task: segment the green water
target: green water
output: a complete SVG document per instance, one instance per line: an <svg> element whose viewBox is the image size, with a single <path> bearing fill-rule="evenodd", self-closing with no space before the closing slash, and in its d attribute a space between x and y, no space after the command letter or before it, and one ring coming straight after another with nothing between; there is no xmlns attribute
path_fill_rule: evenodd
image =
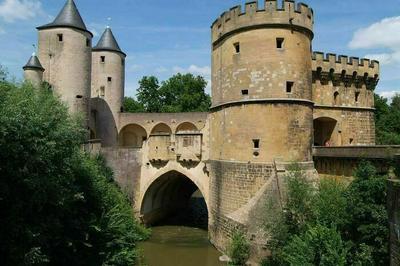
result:
<svg viewBox="0 0 400 266"><path fill-rule="evenodd" d="M174 226L161 226L152 228L152 235L150 239L139 244L140 249L141 248L144 255L144 265L151 266L218 266L227 265L219 261L221 254L209 243L207 236L207 231L190 227Z"/></svg>

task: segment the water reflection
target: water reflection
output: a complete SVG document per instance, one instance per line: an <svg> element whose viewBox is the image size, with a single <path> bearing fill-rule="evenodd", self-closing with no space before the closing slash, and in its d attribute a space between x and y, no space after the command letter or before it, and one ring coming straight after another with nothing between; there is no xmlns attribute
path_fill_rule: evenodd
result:
<svg viewBox="0 0 400 266"><path fill-rule="evenodd" d="M144 255L144 264L148 266L214 266L227 265L219 261L219 257L221 254L209 243L207 235L207 231L195 228L178 226L161 226L152 228L152 237L147 241L139 244L139 246L142 250Z"/></svg>

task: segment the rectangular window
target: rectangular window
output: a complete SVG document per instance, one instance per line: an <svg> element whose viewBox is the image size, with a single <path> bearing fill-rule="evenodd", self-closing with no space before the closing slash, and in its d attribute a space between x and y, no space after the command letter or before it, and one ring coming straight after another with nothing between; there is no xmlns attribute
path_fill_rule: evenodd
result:
<svg viewBox="0 0 400 266"><path fill-rule="evenodd" d="M103 98L105 97L105 88L106 87L102 86L100 88L100 97Z"/></svg>
<svg viewBox="0 0 400 266"><path fill-rule="evenodd" d="M279 49L283 49L284 47L284 38L276 38L276 47Z"/></svg>
<svg viewBox="0 0 400 266"><path fill-rule="evenodd" d="M86 47L90 47L90 42L91 44L90 39L87 38L86 41Z"/></svg>
<svg viewBox="0 0 400 266"><path fill-rule="evenodd" d="M123 59L121 59L121 65L124 66L125 64L125 60Z"/></svg>
<svg viewBox="0 0 400 266"><path fill-rule="evenodd" d="M355 102L358 103L359 102L359 98L360 92L355 92Z"/></svg>
<svg viewBox="0 0 400 266"><path fill-rule="evenodd" d="M63 34L57 34L58 40L59 42L63 42Z"/></svg>
<svg viewBox="0 0 400 266"><path fill-rule="evenodd" d="M250 92L246 89L241 91L242 95L248 95L249 93Z"/></svg>
<svg viewBox="0 0 400 266"><path fill-rule="evenodd" d="M240 53L240 43L238 42L236 43L234 43L234 47L235 51L236 54Z"/></svg>
<svg viewBox="0 0 400 266"><path fill-rule="evenodd" d="M292 93L294 84L294 82L288 81L286 84L286 92L288 93Z"/></svg>
<svg viewBox="0 0 400 266"><path fill-rule="evenodd" d="M101 56L100 58L100 62L103 63L105 63L105 56Z"/></svg>
<svg viewBox="0 0 400 266"><path fill-rule="evenodd" d="M253 148L255 149L259 149L260 147L260 140L258 139L253 139Z"/></svg>
<svg viewBox="0 0 400 266"><path fill-rule="evenodd" d="M107 79L108 82L111 82L112 80L111 76L110 78L109 76Z"/></svg>
<svg viewBox="0 0 400 266"><path fill-rule="evenodd" d="M188 147L193 146L193 137L185 136L183 139L183 147Z"/></svg>

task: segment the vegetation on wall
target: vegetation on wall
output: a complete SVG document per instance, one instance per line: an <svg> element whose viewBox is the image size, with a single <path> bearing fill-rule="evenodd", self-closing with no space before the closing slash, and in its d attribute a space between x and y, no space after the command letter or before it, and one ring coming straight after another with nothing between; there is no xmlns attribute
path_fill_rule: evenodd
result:
<svg viewBox="0 0 400 266"><path fill-rule="evenodd" d="M386 206L386 177L378 175L374 167L369 163L363 162L355 173L355 178L348 186L339 181L324 179L317 185L307 179L301 171L295 169L287 179L288 185L287 203L282 213L277 207L279 203L270 198L267 203L268 213L274 213L266 218L266 231L271 233L271 240L268 245L272 251L272 257L264 261L264 265L379 265L388 265L389 256L388 251L389 234L388 229L388 218Z"/></svg>
<svg viewBox="0 0 400 266"><path fill-rule="evenodd" d="M235 231L233 235L229 248L229 255L231 260L229 263L230 266L240 266L245 265L245 264L249 258L250 254L250 245L245 236L242 232L238 231Z"/></svg>
<svg viewBox="0 0 400 266"><path fill-rule="evenodd" d="M375 94L375 108L376 136L377 144L388 145L400 145L400 94L396 94L392 99L392 101L389 105L387 99Z"/></svg>
<svg viewBox="0 0 400 266"><path fill-rule="evenodd" d="M157 78L153 76L143 77L139 82L139 88L137 92L137 100L130 97L125 97L124 102L124 112L149 112L153 113L160 112L164 113L169 112L207 112L211 104L211 99L209 95L204 92L207 85L207 81L203 77L190 74L180 74L178 73L160 84Z"/></svg>
<svg viewBox="0 0 400 266"><path fill-rule="evenodd" d="M34 88L29 84L17 85L2 81L0 85L0 247L0 265L134 265L137 260L136 242L147 237L148 233L134 219L131 207L127 199L120 191L112 180L112 173L100 158L91 158L82 152L80 146L84 139L85 132L81 129L79 121L69 116L66 108L47 88Z"/></svg>

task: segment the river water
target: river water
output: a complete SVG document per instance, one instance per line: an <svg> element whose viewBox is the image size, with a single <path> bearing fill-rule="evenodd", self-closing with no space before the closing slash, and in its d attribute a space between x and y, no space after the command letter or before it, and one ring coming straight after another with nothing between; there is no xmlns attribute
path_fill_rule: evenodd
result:
<svg viewBox="0 0 400 266"><path fill-rule="evenodd" d="M221 255L210 243L207 236L207 231L205 230L190 227L176 226L161 226L152 228L152 235L150 239L139 244L139 248L141 249L144 256L144 265L151 266L221 266L226 264L219 261L219 257Z"/></svg>

